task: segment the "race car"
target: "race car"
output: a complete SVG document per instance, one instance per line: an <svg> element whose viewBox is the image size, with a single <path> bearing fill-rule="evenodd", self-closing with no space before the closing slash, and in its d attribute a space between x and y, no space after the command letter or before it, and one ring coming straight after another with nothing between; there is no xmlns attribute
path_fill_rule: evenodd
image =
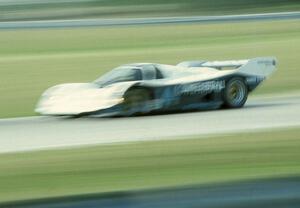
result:
<svg viewBox="0 0 300 208"><path fill-rule="evenodd" d="M43 115L88 116L128 116L154 113L195 110L225 108L239 108L243 107L247 99L248 95L252 91L275 71L276 65L276 59L272 57L261 57L245 60L213 61L185 61L175 65L170 65L150 63L138 63L122 65L110 71L94 81L90 83L78 83L62 84L51 87L43 93L36 107L35 111Z"/></svg>

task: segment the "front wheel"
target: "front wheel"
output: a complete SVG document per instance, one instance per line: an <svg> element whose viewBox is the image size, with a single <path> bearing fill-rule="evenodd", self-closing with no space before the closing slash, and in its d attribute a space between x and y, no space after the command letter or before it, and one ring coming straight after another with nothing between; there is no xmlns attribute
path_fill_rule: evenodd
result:
<svg viewBox="0 0 300 208"><path fill-rule="evenodd" d="M137 89L132 89L125 93L124 98L124 107L123 109L125 113L129 113L129 114L133 113L134 114L139 113L139 110L143 108L143 107L147 101L151 100L151 95L149 91L145 89L139 88L135 88Z"/></svg>
<svg viewBox="0 0 300 208"><path fill-rule="evenodd" d="M247 99L248 95L248 89L243 79L241 78L231 78L226 84L223 94L223 98L225 107L232 108L238 108L243 107Z"/></svg>

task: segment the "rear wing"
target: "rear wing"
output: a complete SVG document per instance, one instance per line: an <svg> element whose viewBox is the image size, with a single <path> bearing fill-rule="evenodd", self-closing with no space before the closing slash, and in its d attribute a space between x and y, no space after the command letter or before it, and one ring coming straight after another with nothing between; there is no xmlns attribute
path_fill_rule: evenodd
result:
<svg viewBox="0 0 300 208"><path fill-rule="evenodd" d="M214 68L220 70L224 70L228 69L235 70L241 74L267 77L272 74L275 70L277 62L276 58L272 57L260 57L251 59L243 60L239 60L217 61L185 61L178 64L177 65L177 66L190 68L191 67L207 67Z"/></svg>
<svg viewBox="0 0 300 208"><path fill-rule="evenodd" d="M185 61L178 64L177 65L177 66L184 67L189 67L187 68L194 67L207 67L216 68L221 70L221 69L229 67L232 68L237 68L247 63L250 60L230 60L226 61Z"/></svg>

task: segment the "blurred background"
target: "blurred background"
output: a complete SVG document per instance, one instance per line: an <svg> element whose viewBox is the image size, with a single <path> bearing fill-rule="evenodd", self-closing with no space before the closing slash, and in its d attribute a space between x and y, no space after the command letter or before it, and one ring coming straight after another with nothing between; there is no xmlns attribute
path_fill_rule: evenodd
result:
<svg viewBox="0 0 300 208"><path fill-rule="evenodd" d="M234 14L239 14L263 12L295 11L300 9L299 0L265 0L263 1L257 0L200 0L143 0L62 0L0 0L0 21L29 20L60 19L98 18L110 18L133 17L177 16L196 15L211 15Z"/></svg>
<svg viewBox="0 0 300 208"><path fill-rule="evenodd" d="M28 28L0 29L0 118L11 118L35 116L34 107L42 92L51 86L62 83L75 82L90 82L116 66L127 63L144 62L175 64L185 60L221 60L244 59L262 56L275 56L279 62L278 71L253 94L254 99L264 97L272 98L284 95L292 96L292 100L299 98L300 82L299 58L300 50L300 18L286 19L275 19L252 21L234 21L207 23L195 23L92 27ZM293 177L293 184L298 184L300 171L300 138L299 123L288 128L276 127L255 132L227 133L223 135L187 136L183 140L173 141L157 141L67 149L9 153L0 153L0 202L51 197L98 193L113 193L120 191L152 189L170 187L191 187L206 184L211 185L228 182ZM65 20L133 18L245 14L280 12L300 12L300 4L299 0L122 0L0 0L0 25L18 21L34 21ZM15 123L8 120L0 120L0 129L12 129L20 138L27 129L27 119L23 118ZM278 190L282 187L286 190L292 190L292 204L299 205L298 195L300 191L293 185L286 186L276 182ZM212 197L217 192L221 196L228 191L231 196L239 194L241 189L237 188L226 188L220 192L211 191ZM1 141L14 142L14 137L4 136L0 134ZM250 187L243 198L258 189ZM272 190L274 183L263 190ZM197 198L199 192L194 192L193 199ZM62 121L57 121L58 132ZM271 197L281 196L281 191ZM80 122L91 122L82 119ZM294 112L297 118L299 112ZM215 119L217 126L218 115Z"/></svg>
<svg viewBox="0 0 300 208"><path fill-rule="evenodd" d="M295 68L298 62L298 55L300 51L300 27L298 19L284 20L277 20L271 21L260 21L242 22L236 21L208 24L176 24L127 26L59 28L47 28L47 24L41 29L25 29L20 28L0 30L0 74L0 94L0 117L14 117L34 115L33 109L40 94L47 88L56 84L70 82L87 82L94 80L105 72L121 64L136 62L155 62L169 64L175 64L185 60L211 60L244 59L260 56L276 56L279 61L279 70L265 86L259 89L257 93L272 93L292 91L299 89L299 70ZM125 1L111 0L94 1L66 0L61 1L49 0L40 1L28 0L0 0L0 21L5 25L9 21L42 20L96 18L148 17L153 16L174 16L213 15L270 12L283 12L299 10L300 4L297 0L282 1L278 0L268 0L264 1L252 0L236 0L166 1L129 0ZM41 25L46 24L40 21Z"/></svg>

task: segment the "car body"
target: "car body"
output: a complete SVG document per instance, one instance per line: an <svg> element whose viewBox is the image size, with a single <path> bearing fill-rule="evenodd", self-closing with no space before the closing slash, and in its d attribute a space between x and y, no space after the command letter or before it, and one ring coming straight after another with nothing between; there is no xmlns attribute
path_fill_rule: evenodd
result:
<svg viewBox="0 0 300 208"><path fill-rule="evenodd" d="M213 61L188 61L182 62L177 65L171 65L147 63L126 64L116 68L90 83L74 83L57 85L50 88L43 93L36 107L35 111L43 115L58 115L79 116L83 115L96 116L127 116L139 114L144 114L152 112L160 112L181 111L203 109L216 109L221 107L236 108L242 107L247 99L248 93L252 92L259 84L273 73L276 67L276 59L272 57L261 57L247 60Z"/></svg>

